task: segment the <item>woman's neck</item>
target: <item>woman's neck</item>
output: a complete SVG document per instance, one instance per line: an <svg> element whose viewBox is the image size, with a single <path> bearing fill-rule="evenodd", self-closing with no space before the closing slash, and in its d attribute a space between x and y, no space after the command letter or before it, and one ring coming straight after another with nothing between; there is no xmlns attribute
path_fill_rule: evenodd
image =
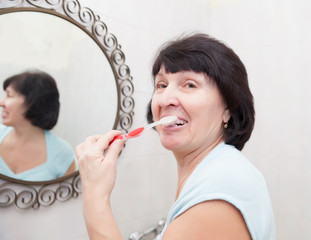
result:
<svg viewBox="0 0 311 240"><path fill-rule="evenodd" d="M174 153L175 157L177 161L178 169L178 179L176 195L176 201L179 196L184 185L191 174L194 170L209 153L217 146L224 141L222 140L224 139L218 139L218 140L214 142L214 143L207 146L203 146L191 152L179 153Z"/></svg>
<svg viewBox="0 0 311 240"><path fill-rule="evenodd" d="M13 130L10 132L11 136L12 137L16 139L18 141L26 141L33 140L39 137L42 137L43 133L44 135L44 130L38 127L33 125L29 122L30 123L25 123L21 125L15 126L13 126Z"/></svg>
<svg viewBox="0 0 311 240"><path fill-rule="evenodd" d="M29 170L42 164L47 161L47 151L46 147L45 134L43 129L30 125L21 124L18 127L12 126L13 128L4 139L0 146L0 150L1 156L4 160L9 168L16 174Z"/></svg>

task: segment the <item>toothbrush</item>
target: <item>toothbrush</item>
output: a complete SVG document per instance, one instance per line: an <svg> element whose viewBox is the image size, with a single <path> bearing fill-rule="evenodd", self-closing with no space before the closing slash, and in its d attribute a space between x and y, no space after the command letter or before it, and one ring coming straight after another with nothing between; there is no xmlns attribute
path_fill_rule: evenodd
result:
<svg viewBox="0 0 311 240"><path fill-rule="evenodd" d="M160 120L147 125L145 127L141 127L134 130L128 133L123 135L119 135L114 138L109 144L109 145L114 141L118 139L121 139L126 140L132 138L134 138L140 136L144 130L150 129L156 126L161 124L165 126L169 125L177 121L179 119L175 116L168 116L160 119Z"/></svg>

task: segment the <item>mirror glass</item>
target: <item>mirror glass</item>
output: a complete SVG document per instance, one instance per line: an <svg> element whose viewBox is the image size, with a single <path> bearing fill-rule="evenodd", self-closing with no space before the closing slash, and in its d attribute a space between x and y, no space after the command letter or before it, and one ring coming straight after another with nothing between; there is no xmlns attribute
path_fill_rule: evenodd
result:
<svg viewBox="0 0 311 240"><path fill-rule="evenodd" d="M59 1L0 0L0 79L1 89L4 80L8 77L26 70L37 69L47 72L55 78L60 94L60 113L57 124L52 132L64 139L74 147L90 135L106 132L111 129L118 129L127 133L133 122L134 99L132 97L134 89L129 67L125 64L125 56L117 39L108 29L105 23L89 8L81 6L78 0L72 1L57 0ZM78 170L67 176L48 181L25 181L16 179L0 174L0 208L15 205L20 209L37 208L49 206L56 201L62 202L79 196L82 190L81 181ZM4 97L4 92L0 89L0 97Z"/></svg>
<svg viewBox="0 0 311 240"><path fill-rule="evenodd" d="M73 24L61 18L48 14L37 12L17 12L0 15L0 51L1 55L0 62L0 74L1 86L0 97L2 98L4 94L2 87L3 80L10 76L29 69L37 69L42 70L52 75L57 82L58 87L60 94L60 101L61 105L58 123L51 131L69 142L73 148L88 136L94 134L103 133L113 128L115 123L118 107L118 96L116 83L113 72L108 60L94 40L88 36L89 35Z"/></svg>

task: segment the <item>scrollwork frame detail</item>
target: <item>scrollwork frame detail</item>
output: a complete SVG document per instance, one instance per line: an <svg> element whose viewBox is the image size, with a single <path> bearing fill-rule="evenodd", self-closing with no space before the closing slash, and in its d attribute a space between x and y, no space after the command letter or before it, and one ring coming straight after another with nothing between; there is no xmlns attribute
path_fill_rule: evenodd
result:
<svg viewBox="0 0 311 240"><path fill-rule="evenodd" d="M37 209L41 206L49 206L53 204L56 200L63 202L68 200L71 198L77 198L82 191L82 188L79 174L75 174L75 176L71 178L61 182L57 184L53 184L37 182L32 183L32 185L22 185L19 183L11 181L6 182L0 185L0 197L1 195L0 207L8 207L14 204L21 209L26 209L30 208ZM13 190L16 189L21 188L20 190Z"/></svg>
<svg viewBox="0 0 311 240"><path fill-rule="evenodd" d="M0 15L14 12L27 11L47 13L64 19L72 23L81 29L91 37L97 44L105 55L111 66L116 82L118 93L118 109L115 120L114 129L119 129L125 132L132 126L134 111L134 100L132 96L134 92L134 88L129 68L125 63L125 56L117 39L113 34L109 33L107 26L91 9L81 6L78 0L0 0ZM79 172L75 172L68 176L45 182L29 182L10 178L0 174L0 180L4 180L4 183L0 184L0 207L8 207L14 205L21 209L26 209L30 208L37 209L41 206L50 206L56 201L66 201L72 198L77 198L82 191L82 185L80 179ZM18 191L14 188L21 188L22 190Z"/></svg>

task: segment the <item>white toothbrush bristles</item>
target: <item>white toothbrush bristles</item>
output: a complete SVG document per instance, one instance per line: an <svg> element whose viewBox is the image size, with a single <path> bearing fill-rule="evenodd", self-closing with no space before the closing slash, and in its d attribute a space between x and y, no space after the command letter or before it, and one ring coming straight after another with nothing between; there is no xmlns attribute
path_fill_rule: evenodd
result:
<svg viewBox="0 0 311 240"><path fill-rule="evenodd" d="M161 124L165 126L167 126L173 123L179 119L175 116L168 116L161 118L159 121L152 123L146 126L145 128L151 128Z"/></svg>
<svg viewBox="0 0 311 240"><path fill-rule="evenodd" d="M179 119L175 116L168 116L166 117L165 117L161 119L160 120L161 124L165 125L166 126L171 124L178 120Z"/></svg>

